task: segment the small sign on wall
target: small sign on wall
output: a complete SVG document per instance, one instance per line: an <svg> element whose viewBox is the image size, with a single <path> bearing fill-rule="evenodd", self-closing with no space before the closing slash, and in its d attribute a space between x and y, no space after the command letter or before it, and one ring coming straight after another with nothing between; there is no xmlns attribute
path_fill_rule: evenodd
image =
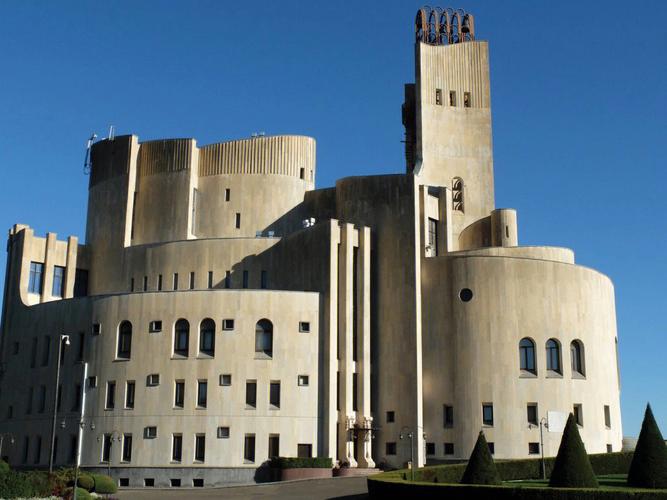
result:
<svg viewBox="0 0 667 500"><path fill-rule="evenodd" d="M548 432L557 432L562 433L564 430L566 422L568 417L568 413L564 412L552 411L548 411L547 414L548 428Z"/></svg>

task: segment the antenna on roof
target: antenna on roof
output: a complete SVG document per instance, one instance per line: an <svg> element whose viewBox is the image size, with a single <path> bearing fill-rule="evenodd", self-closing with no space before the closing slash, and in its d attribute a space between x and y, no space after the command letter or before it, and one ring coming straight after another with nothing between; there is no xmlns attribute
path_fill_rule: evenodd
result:
<svg viewBox="0 0 667 500"><path fill-rule="evenodd" d="M110 125L108 139L109 141L113 141L115 138L115 129L113 125Z"/></svg>
<svg viewBox="0 0 667 500"><path fill-rule="evenodd" d="M90 153L93 142L97 137L97 134L93 133L87 142L86 151L84 162L84 168L83 166L84 175L90 174L92 163Z"/></svg>

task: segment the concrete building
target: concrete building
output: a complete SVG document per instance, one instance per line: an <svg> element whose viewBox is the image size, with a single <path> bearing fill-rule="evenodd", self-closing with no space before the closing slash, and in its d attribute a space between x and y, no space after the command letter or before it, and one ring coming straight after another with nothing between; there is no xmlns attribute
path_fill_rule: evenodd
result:
<svg viewBox="0 0 667 500"><path fill-rule="evenodd" d="M559 443L558 418L575 411L588 452L620 451L622 444L614 292L611 280L599 272L576 264L571 249L519 246L516 211L494 207L494 192L488 44L475 39L473 17L460 11L421 9L416 20L415 83L405 85L406 174L343 178L332 188L315 189L315 139L298 136L261 136L204 146L189 138L141 142L133 135L108 138L92 144L85 245L75 237L35 236L31 228L17 223L10 231L2 318L0 424L16 441L1 451L17 467L45 466L49 460L53 411L57 397L55 464L74 464L80 444L82 467L109 468L124 486L214 485L261 479L257 469L272 456L328 456L349 467L402 466L413 456L416 463L467 458L481 429L499 459L540 454L540 422L550 422L544 433L544 454L555 455ZM56 387L58 348L64 353ZM77 440L80 420L83 424L82 443Z"/></svg>

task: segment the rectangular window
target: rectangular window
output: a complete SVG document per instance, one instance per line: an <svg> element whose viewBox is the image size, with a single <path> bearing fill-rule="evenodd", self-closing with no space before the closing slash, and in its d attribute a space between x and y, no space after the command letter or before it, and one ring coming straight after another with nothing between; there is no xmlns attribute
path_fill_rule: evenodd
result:
<svg viewBox="0 0 667 500"><path fill-rule="evenodd" d="M25 464L28 462L29 454L29 445L30 443L29 436L25 436L24 441L22 463Z"/></svg>
<svg viewBox="0 0 667 500"><path fill-rule="evenodd" d="M39 398L38 411L40 413L44 413L45 409L46 399L46 385L41 385L40 388Z"/></svg>
<svg viewBox="0 0 667 500"><path fill-rule="evenodd" d="M494 442L488 442L488 446L489 450L492 455L495 453L495 446Z"/></svg>
<svg viewBox="0 0 667 500"><path fill-rule="evenodd" d="M144 478L144 486L147 487L154 487L155 485L155 479L153 478Z"/></svg>
<svg viewBox="0 0 667 500"><path fill-rule="evenodd" d="M198 196L198 192L197 188L193 188L192 199L191 222L191 232L194 236L196 234L197 226L197 210Z"/></svg>
<svg viewBox="0 0 667 500"><path fill-rule="evenodd" d="M225 274L224 286L226 289L230 289L231 287L231 273L228 269Z"/></svg>
<svg viewBox="0 0 667 500"><path fill-rule="evenodd" d="M35 444L35 452L34 463L38 465L41 461L42 436L37 436L37 438Z"/></svg>
<svg viewBox="0 0 667 500"><path fill-rule="evenodd" d="M205 327L200 327L200 342L199 349L201 354L208 356L214 356L215 352L215 329L213 322L207 320L204 324L209 325Z"/></svg>
<svg viewBox="0 0 667 500"><path fill-rule="evenodd" d="M429 455L435 455L436 451L435 450L435 443L431 442L427 442L426 445L426 454Z"/></svg>
<svg viewBox="0 0 667 500"><path fill-rule="evenodd" d="M173 434L172 439L172 462L181 462L182 458L182 434Z"/></svg>
<svg viewBox="0 0 667 500"><path fill-rule="evenodd" d="M443 405L443 424L445 428L449 428L453 427L454 423L454 411L453 406L449 405Z"/></svg>
<svg viewBox="0 0 667 500"><path fill-rule="evenodd" d="M280 442L279 435L275 434L271 434L273 435L269 435L268 450L268 458L270 459L279 456Z"/></svg>
<svg viewBox="0 0 667 500"><path fill-rule="evenodd" d="M386 442L385 445L385 453L387 456L391 456L396 455L396 442Z"/></svg>
<svg viewBox="0 0 667 500"><path fill-rule="evenodd" d="M134 292L135 288L135 284L134 277L132 277L131 280L130 287L130 291L133 292Z"/></svg>
<svg viewBox="0 0 667 500"><path fill-rule="evenodd" d="M298 378L298 386L308 386L309 384L309 376L307 375L299 375Z"/></svg>
<svg viewBox="0 0 667 500"><path fill-rule="evenodd" d="M31 354L31 363L30 365L32 369L36 366L37 358L38 343L38 339L39 338L35 337L32 339Z"/></svg>
<svg viewBox="0 0 667 500"><path fill-rule="evenodd" d="M456 91L450 91L449 94L449 105L452 106L456 106Z"/></svg>
<svg viewBox="0 0 667 500"><path fill-rule="evenodd" d="M63 297L63 290L65 271L65 267L59 266L54 266L53 280L52 291L52 296L57 297Z"/></svg>
<svg viewBox="0 0 667 500"><path fill-rule="evenodd" d="M197 462L205 462L205 434L196 434L195 439L195 453L194 460Z"/></svg>
<svg viewBox="0 0 667 500"><path fill-rule="evenodd" d="M528 451L529 455L536 455L540 453L540 446L539 442L529 442Z"/></svg>
<svg viewBox="0 0 667 500"><path fill-rule="evenodd" d="M246 382L246 408L251 409L256 408L256 400L257 384L255 380Z"/></svg>
<svg viewBox="0 0 667 500"><path fill-rule="evenodd" d="M270 406L276 409L280 409L280 401L281 397L280 392L280 382L270 382Z"/></svg>
<svg viewBox="0 0 667 500"><path fill-rule="evenodd" d="M163 283L163 281L162 274L159 274L157 280L157 285L156 287L158 291L162 291Z"/></svg>
<svg viewBox="0 0 667 500"><path fill-rule="evenodd" d="M230 374L221 374L220 377L219 384L222 386L231 386L232 384L232 375Z"/></svg>
<svg viewBox="0 0 667 500"><path fill-rule="evenodd" d="M221 439L228 439L230 436L230 428L227 426L222 426L217 428L217 437Z"/></svg>
<svg viewBox="0 0 667 500"><path fill-rule="evenodd" d="M267 289L268 287L268 274L266 270L262 270L261 273L261 289Z"/></svg>
<svg viewBox="0 0 667 500"><path fill-rule="evenodd" d="M573 407L573 412L574 418L576 422L579 426L583 426L584 425L583 418L583 409L581 404L574 404Z"/></svg>
<svg viewBox="0 0 667 500"><path fill-rule="evenodd" d="M117 355L117 359L122 359L129 360L131 356L131 346L132 334L131 325L129 325L129 322L123 322L119 328L118 339Z"/></svg>
<svg viewBox="0 0 667 500"><path fill-rule="evenodd" d="M122 462L131 462L132 454L132 434L123 434L122 453Z"/></svg>
<svg viewBox="0 0 667 500"><path fill-rule="evenodd" d="M194 272L190 272L189 277L189 289L191 289L191 290L195 288L195 274Z"/></svg>
<svg viewBox="0 0 667 500"><path fill-rule="evenodd" d="M200 408L207 408L207 380L198 380L198 385L197 406Z"/></svg>
<svg viewBox="0 0 667 500"><path fill-rule="evenodd" d="M608 453L612 453L613 451L613 449L612 444L607 444L606 447L606 452Z"/></svg>
<svg viewBox="0 0 667 500"><path fill-rule="evenodd" d="M225 201L227 202L231 201L230 200L231 191L230 188L226 188L225 191Z"/></svg>
<svg viewBox="0 0 667 500"><path fill-rule="evenodd" d="M440 89L436 89L435 96L435 104L438 105L442 105L442 90Z"/></svg>
<svg viewBox="0 0 667 500"><path fill-rule="evenodd" d="M538 411L537 403L528 403L527 406L527 421L529 424L537 426L538 424Z"/></svg>
<svg viewBox="0 0 667 500"><path fill-rule="evenodd" d="M125 409L134 409L135 391L135 381L127 381L126 386Z"/></svg>
<svg viewBox="0 0 667 500"><path fill-rule="evenodd" d="M223 319L223 330L228 331L234 330L234 319Z"/></svg>
<svg viewBox="0 0 667 500"><path fill-rule="evenodd" d="M255 434L246 434L244 442L244 461L254 463L255 459Z"/></svg>
<svg viewBox="0 0 667 500"><path fill-rule="evenodd" d="M430 218L428 220L428 250L427 255L432 257L438 255L437 230L437 226L438 220Z"/></svg>
<svg viewBox="0 0 667 500"><path fill-rule="evenodd" d="M178 273L174 273L173 276L173 290L178 290Z"/></svg>
<svg viewBox="0 0 667 500"><path fill-rule="evenodd" d="M32 408L34 396L34 388L31 386L28 391L27 403L26 410L26 414L31 414L32 412Z"/></svg>
<svg viewBox="0 0 667 500"><path fill-rule="evenodd" d="M444 443L444 455L454 455L454 443L453 443L449 442L451 443Z"/></svg>
<svg viewBox="0 0 667 500"><path fill-rule="evenodd" d="M353 372L352 377L352 407L353 411L358 411L358 399L357 395L358 391L358 374Z"/></svg>
<svg viewBox="0 0 667 500"><path fill-rule="evenodd" d="M235 216L235 226L238 230L241 226L241 215L240 213L236 213Z"/></svg>
<svg viewBox="0 0 667 500"><path fill-rule="evenodd" d="M483 424L487 426L494 426L493 407L492 403L485 403L482 405L483 419Z"/></svg>
<svg viewBox="0 0 667 500"><path fill-rule="evenodd" d="M298 444L297 447L297 454L298 458L311 458L312 456L312 444Z"/></svg>
<svg viewBox="0 0 667 500"><path fill-rule="evenodd" d="M87 380L88 380L88 387L91 389L93 389L97 387L97 376L89 376Z"/></svg>
<svg viewBox="0 0 667 500"><path fill-rule="evenodd" d="M83 269L75 269L75 276L74 291L73 293L74 297L79 297L86 296L88 291L88 271Z"/></svg>
<svg viewBox="0 0 667 500"><path fill-rule="evenodd" d="M466 108L470 108L471 106L471 96L470 92L464 92L464 107Z"/></svg>
<svg viewBox="0 0 667 500"><path fill-rule="evenodd" d="M300 179L304 179L305 177L305 170L302 166L300 169Z"/></svg>
<svg viewBox="0 0 667 500"><path fill-rule="evenodd" d="M115 395L116 381L108 381L107 384L106 398L105 409L114 409L115 405Z"/></svg>
<svg viewBox="0 0 667 500"><path fill-rule="evenodd" d="M50 337L46 336L45 335L44 340L42 355L42 366L48 366L49 362L50 352Z"/></svg>
<svg viewBox="0 0 667 500"><path fill-rule="evenodd" d="M184 408L184 402L185 382L182 380L176 380L175 385L174 406L177 408Z"/></svg>
<svg viewBox="0 0 667 500"><path fill-rule="evenodd" d="M43 263L37 262L30 262L30 272L29 276L28 293L41 294L43 281Z"/></svg>
<svg viewBox="0 0 667 500"><path fill-rule="evenodd" d="M143 279L143 287L142 287L144 292L146 292L148 289L148 276L144 276Z"/></svg>
<svg viewBox="0 0 667 500"><path fill-rule="evenodd" d="M394 423L395 421L395 412L393 411L387 411L386 414L386 422L389 423Z"/></svg>
<svg viewBox="0 0 667 500"><path fill-rule="evenodd" d="M180 487L181 485L181 479L179 478L171 478L170 481L170 486L173 487Z"/></svg>
<svg viewBox="0 0 667 500"><path fill-rule="evenodd" d="M611 427L610 406L606 405L604 407L604 417L605 425L607 428L611 428Z"/></svg>
<svg viewBox="0 0 667 500"><path fill-rule="evenodd" d="M310 331L310 322L306 322L302 321L303 322L299 322L299 332L304 333L309 333Z"/></svg>
<svg viewBox="0 0 667 500"><path fill-rule="evenodd" d="M110 462L110 455L112 443L112 434L104 434L102 442L102 462Z"/></svg>
<svg viewBox="0 0 667 500"><path fill-rule="evenodd" d="M78 447L78 439L76 434L71 434L70 437L70 449L68 459L68 463L71 464L76 464L76 458Z"/></svg>
<svg viewBox="0 0 667 500"><path fill-rule="evenodd" d="M213 288L213 271L209 271L208 274L208 282L207 284L209 289Z"/></svg>
<svg viewBox="0 0 667 500"><path fill-rule="evenodd" d="M91 333L94 335L100 335L101 333L101 324L99 323L93 323L91 329Z"/></svg>
<svg viewBox="0 0 667 500"><path fill-rule="evenodd" d="M243 272L242 277L243 275L242 282L242 288L247 289L249 286L249 273L247 270L243 270Z"/></svg>

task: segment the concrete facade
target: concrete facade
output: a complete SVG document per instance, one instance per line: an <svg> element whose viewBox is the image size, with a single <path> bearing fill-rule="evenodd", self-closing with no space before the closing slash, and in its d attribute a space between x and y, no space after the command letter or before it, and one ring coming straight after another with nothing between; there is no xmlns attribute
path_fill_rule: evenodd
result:
<svg viewBox="0 0 667 500"><path fill-rule="evenodd" d="M38 238L30 227L18 224L10 230L2 319L0 423L16 440L2 451L16 467L46 466L49 456L58 346L61 335L69 335L70 345L63 344L55 463L70 464L76 459L78 423L83 421L82 467L110 469L113 476L129 486L158 485L226 484L264 479L261 466L274 454L328 456L346 467L403 466L413 455L416 464L467 458L481 429L499 458L527 457L539 452L540 420L555 426L558 416L577 410L582 437L589 452L619 451L622 446L614 291L608 277L576 264L571 249L519 246L516 211L494 207L488 43L464 38L453 43L415 42L415 82L405 86L406 174L341 178L333 188L315 189L315 139L299 136L257 137L199 147L193 138L142 142L131 134L93 143L85 244L72 237L60 242L53 232ZM545 431L544 455L556 454L561 433Z"/></svg>

